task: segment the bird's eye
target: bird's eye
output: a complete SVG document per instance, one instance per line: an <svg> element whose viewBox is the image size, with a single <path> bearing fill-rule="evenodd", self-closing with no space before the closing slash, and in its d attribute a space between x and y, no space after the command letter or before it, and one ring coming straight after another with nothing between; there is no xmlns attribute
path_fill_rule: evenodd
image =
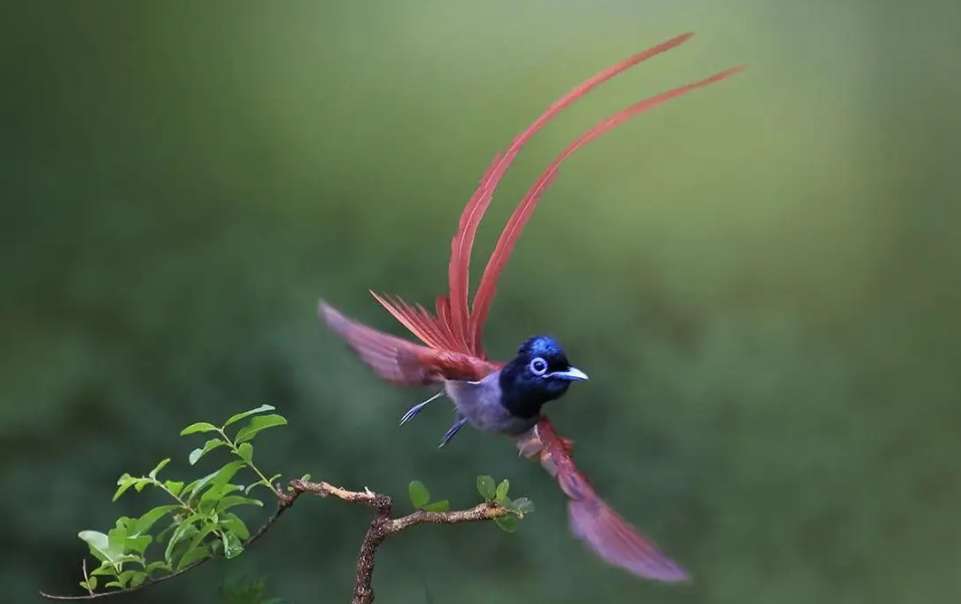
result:
<svg viewBox="0 0 961 604"><path fill-rule="evenodd" d="M532 373L539 376L543 375L546 373L548 366L547 362L541 357L536 357L530 362L529 367Z"/></svg>

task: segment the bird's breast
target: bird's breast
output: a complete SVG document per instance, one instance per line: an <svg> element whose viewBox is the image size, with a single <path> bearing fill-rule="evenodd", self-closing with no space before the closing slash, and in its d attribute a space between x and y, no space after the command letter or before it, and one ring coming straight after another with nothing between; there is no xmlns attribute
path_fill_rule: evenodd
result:
<svg viewBox="0 0 961 604"><path fill-rule="evenodd" d="M445 382L445 391L454 404L459 414L468 419L469 423L479 430L509 434L519 434L531 429L539 417L523 418L512 415L502 403L502 394L499 379L501 372L497 371L477 382L449 380Z"/></svg>

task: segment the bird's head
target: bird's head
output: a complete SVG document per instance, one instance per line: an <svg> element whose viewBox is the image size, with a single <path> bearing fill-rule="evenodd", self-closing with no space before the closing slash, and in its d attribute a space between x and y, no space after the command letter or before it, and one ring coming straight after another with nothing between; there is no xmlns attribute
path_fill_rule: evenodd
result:
<svg viewBox="0 0 961 604"><path fill-rule="evenodd" d="M516 357L503 367L500 376L500 383L504 405L515 415L521 417L532 417L538 414L542 405L563 395L573 381L588 380L588 375L570 364L564 351L556 341L546 336L536 336L527 340L519 347Z"/></svg>

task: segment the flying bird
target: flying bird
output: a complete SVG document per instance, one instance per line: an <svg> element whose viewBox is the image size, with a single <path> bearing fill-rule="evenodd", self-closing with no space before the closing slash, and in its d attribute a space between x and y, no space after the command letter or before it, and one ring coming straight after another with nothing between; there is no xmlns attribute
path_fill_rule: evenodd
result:
<svg viewBox="0 0 961 604"><path fill-rule="evenodd" d="M449 292L436 298L434 313L420 305L410 304L397 297L371 292L375 299L421 342L416 343L374 329L346 317L322 300L319 305L319 315L379 377L392 383L405 386L426 385L442 387L436 395L416 405L401 418L402 425L414 417L432 401L444 394L453 402L457 418L440 442L443 447L468 423L480 431L504 434L514 439L521 454L539 460L567 497L571 531L604 560L641 577L668 582L687 580L686 571L663 553L605 502L573 461L571 441L557 434L542 410L544 404L562 396L572 383L588 380L587 374L572 365L560 343L542 334L522 342L514 358L505 363L489 360L482 343L482 332L500 275L541 196L555 178L561 163L577 150L631 118L665 102L724 79L740 71L741 67L728 69L701 80L643 99L604 119L571 142L544 170L520 201L500 235L469 305L469 266L476 231L506 170L529 139L565 108L601 84L637 64L686 42L693 35L687 32L634 55L594 75L554 102L501 152L495 156L463 210L452 241L448 272Z"/></svg>

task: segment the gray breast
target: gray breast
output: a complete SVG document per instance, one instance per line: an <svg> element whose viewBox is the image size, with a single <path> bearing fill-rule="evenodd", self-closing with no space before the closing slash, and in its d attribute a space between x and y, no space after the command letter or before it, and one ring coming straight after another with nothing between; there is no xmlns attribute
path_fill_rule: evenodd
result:
<svg viewBox="0 0 961 604"><path fill-rule="evenodd" d="M527 418L514 417L501 403L500 372L498 371L477 382L461 381L445 381L445 389L448 396L454 403L458 413L467 419L471 425L482 431L512 434L519 434L531 429L539 417Z"/></svg>

